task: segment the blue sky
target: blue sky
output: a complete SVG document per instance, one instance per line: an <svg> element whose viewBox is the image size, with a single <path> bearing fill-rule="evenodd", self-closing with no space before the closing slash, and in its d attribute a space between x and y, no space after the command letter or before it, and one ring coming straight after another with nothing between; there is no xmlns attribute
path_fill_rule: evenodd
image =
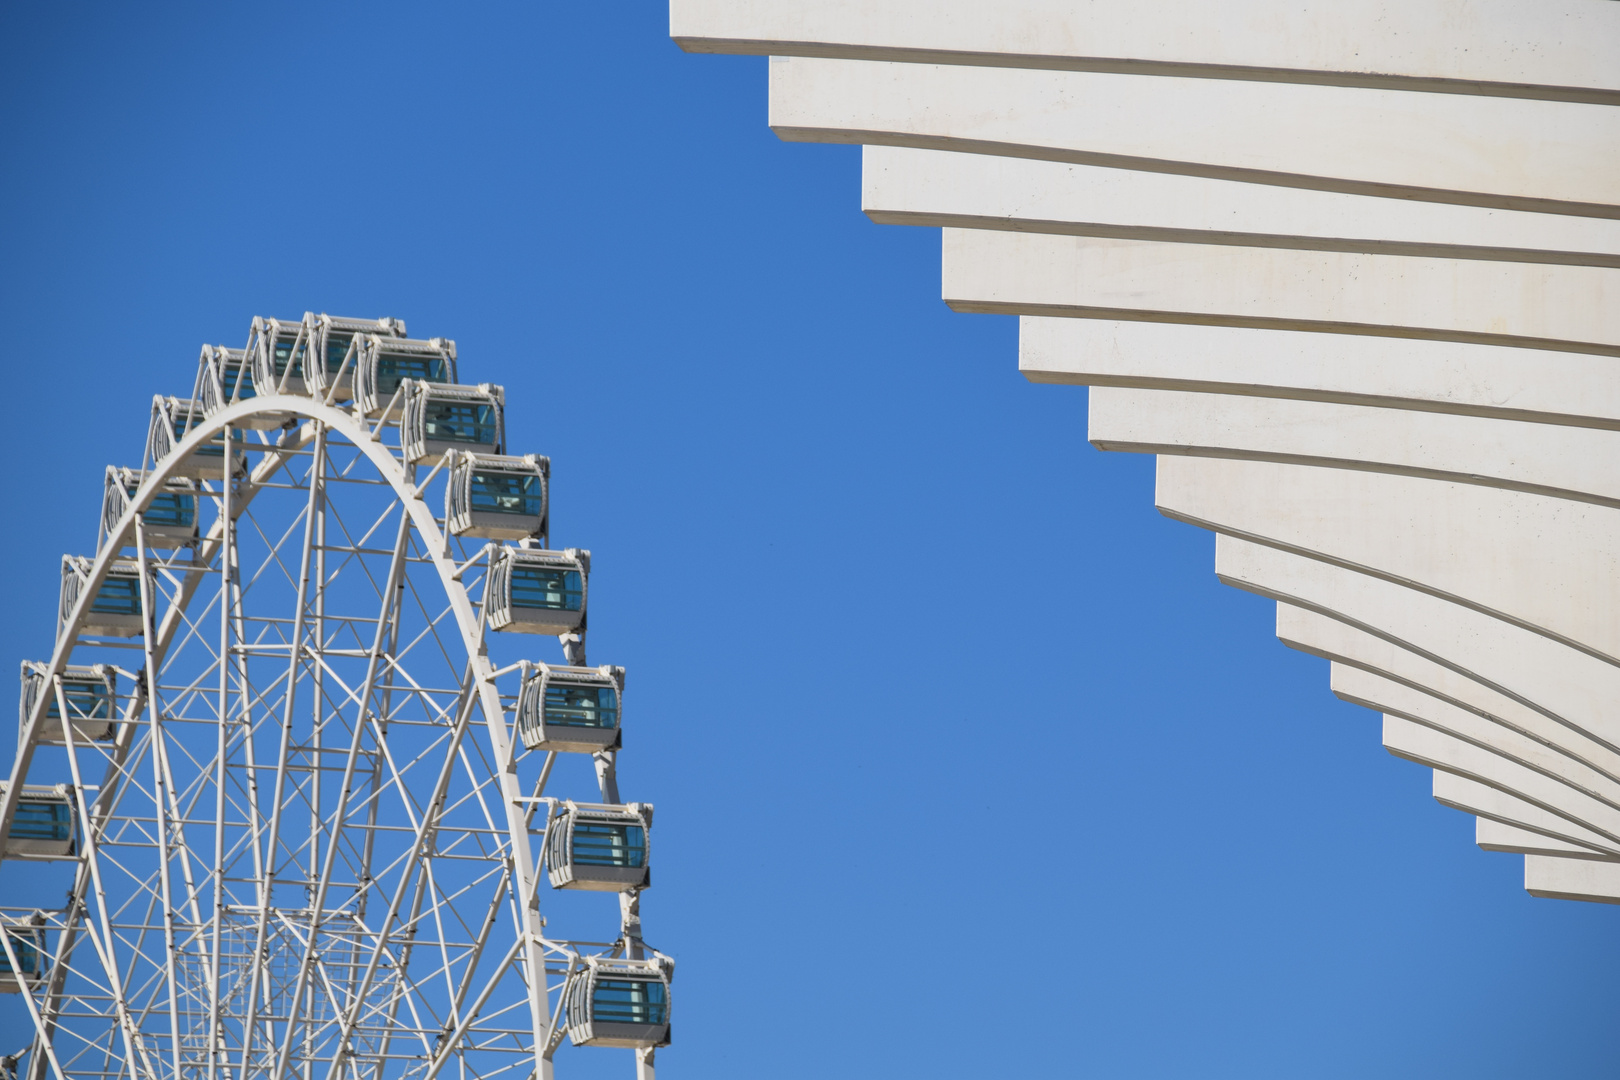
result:
<svg viewBox="0 0 1620 1080"><path fill-rule="evenodd" d="M554 458L553 537L593 549L592 649L632 671L621 789L658 805L657 883L642 904L649 941L677 957L675 1046L659 1055L664 1077L1049 1075L1087 1077L1611 1077L1620 931L1611 908L1529 898L1518 858L1476 850L1472 820L1431 801L1428 772L1382 750L1377 716L1331 697L1326 666L1275 641L1272 604L1215 582L1212 537L1155 512L1151 458L1098 453L1085 442L1084 390L1030 385L1017 374L1013 318L951 314L939 300L938 231L874 226L859 213L859 149L781 143L767 130L764 59L684 56L669 41L661 5L133 6L13 3L0 10L9 57L0 77L0 310L7 332L5 620L0 637L7 665L49 651L60 553L92 549L103 465L137 460L152 392L186 393L202 342L243 343L251 315L392 314L458 341L464 379L507 386L510 444ZM580 1052L562 1075L622 1075L625 1054ZM26 1019L14 999L0 1001L0 1053L24 1042Z"/></svg>

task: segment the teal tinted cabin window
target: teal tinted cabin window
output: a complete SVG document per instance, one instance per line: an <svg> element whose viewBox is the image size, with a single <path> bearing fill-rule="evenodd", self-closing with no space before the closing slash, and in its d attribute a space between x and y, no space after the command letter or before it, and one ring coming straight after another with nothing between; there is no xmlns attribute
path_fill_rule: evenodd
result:
<svg viewBox="0 0 1620 1080"><path fill-rule="evenodd" d="M67 842L73 838L73 818L70 806L65 801L49 800L31 800L24 796L19 802L13 821L11 836L19 839Z"/></svg>
<svg viewBox="0 0 1620 1080"><path fill-rule="evenodd" d="M666 989L661 981L597 978L592 995L592 1018L594 1022L660 1025L667 1022L668 1008Z"/></svg>
<svg viewBox="0 0 1620 1080"><path fill-rule="evenodd" d="M572 833L572 864L579 865L626 868L640 868L646 866L646 833L642 826L625 823L576 821Z"/></svg>
<svg viewBox="0 0 1620 1080"><path fill-rule="evenodd" d="M31 934L27 935L17 932L10 932L6 935L22 969L21 974L29 976L36 976L42 973L43 967L41 954L36 938ZM13 973L9 959L4 950L0 948L0 972Z"/></svg>
<svg viewBox="0 0 1620 1080"><path fill-rule="evenodd" d="M541 478L533 473L518 475L507 473L474 471L470 479L469 489L471 510L535 517L540 516L543 506Z"/></svg>
<svg viewBox="0 0 1620 1080"><path fill-rule="evenodd" d="M497 441L496 414L494 406L487 404L429 401L423 409L423 437L427 440L447 441L478 445L495 445Z"/></svg>
<svg viewBox="0 0 1620 1080"><path fill-rule="evenodd" d="M196 497L190 493L174 492L163 492L154 497L143 516L146 524L157 527L188 529L196 524Z"/></svg>
<svg viewBox="0 0 1620 1080"><path fill-rule="evenodd" d="M611 729L618 725L618 700L616 690L612 687L548 684L545 689L543 709L545 723L554 725Z"/></svg>
<svg viewBox="0 0 1620 1080"><path fill-rule="evenodd" d="M294 354L294 345L296 341L296 335L277 335L273 348L274 371L278 378L286 374L289 362L293 364L293 374L302 375L301 362L304 352L304 345L298 345L296 357Z"/></svg>
<svg viewBox="0 0 1620 1080"><path fill-rule="evenodd" d="M172 423L176 443L183 439L190 426L193 426L187 410L180 410L176 409ZM196 456L223 456L223 448L219 435L193 452ZM204 419L199 416L195 419L200 421Z"/></svg>
<svg viewBox="0 0 1620 1080"><path fill-rule="evenodd" d="M581 611L583 602L583 578L578 571L520 564L513 567L510 580L511 602L513 607L569 611Z"/></svg>
<svg viewBox="0 0 1620 1080"><path fill-rule="evenodd" d="M390 397L397 391L402 380L408 378L424 382L445 383L449 381L448 361L443 357L433 356L383 354L377 357L375 372L376 392L381 397Z"/></svg>
<svg viewBox="0 0 1620 1080"><path fill-rule="evenodd" d="M245 360L240 362L227 361L222 364L221 381L224 402L228 403L234 400L245 400L253 397L255 393L251 373ZM239 381L241 385L240 397L237 397L237 388Z"/></svg>
<svg viewBox="0 0 1620 1080"><path fill-rule="evenodd" d="M66 700L69 714L76 719L107 720L112 717L112 695L106 684L98 681L91 683L63 680L63 696ZM55 693L47 689L46 718L60 720L61 716Z"/></svg>
<svg viewBox="0 0 1620 1080"><path fill-rule="evenodd" d="M332 333L327 336L325 357L326 369L327 373L334 374L340 370L347 355L352 339L353 334L344 334Z"/></svg>
<svg viewBox="0 0 1620 1080"><path fill-rule="evenodd" d="M92 602L90 610L95 613L129 615L139 615L141 610L138 578L131 576L116 576L108 575Z"/></svg>

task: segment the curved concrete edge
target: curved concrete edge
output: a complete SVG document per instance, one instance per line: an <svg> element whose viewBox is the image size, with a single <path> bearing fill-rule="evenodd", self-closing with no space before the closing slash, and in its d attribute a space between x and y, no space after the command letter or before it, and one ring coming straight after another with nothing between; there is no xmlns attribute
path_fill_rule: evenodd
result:
<svg viewBox="0 0 1620 1080"><path fill-rule="evenodd" d="M1177 390L1323 401L1389 409L1463 414L1531 422L1620 429L1620 382L1614 378L1612 357L1442 341L1159 322L1021 316L1019 336L1019 367L1032 382Z"/></svg>
<svg viewBox="0 0 1620 1080"><path fill-rule="evenodd" d="M943 229L942 296L954 311L1130 319L1413 338L1620 355L1620 268L1150 241L972 229Z"/></svg>
<svg viewBox="0 0 1620 1080"><path fill-rule="evenodd" d="M1528 855L1525 859L1525 889L1536 897L1620 904L1620 864L1587 860Z"/></svg>
<svg viewBox="0 0 1620 1080"><path fill-rule="evenodd" d="M1513 729L1358 668L1335 663L1330 686L1340 699L1386 715L1386 736L1394 719L1402 724L1426 727L1447 740L1462 744L1456 755L1442 755L1443 761L1461 766L1477 749L1502 760L1488 765L1489 773L1475 776L1505 791L1609 837L1611 847L1620 854L1620 781L1563 752L1559 746L1543 744Z"/></svg>
<svg viewBox="0 0 1620 1080"><path fill-rule="evenodd" d="M1606 851L1620 853L1620 837L1614 826L1615 809L1574 795L1570 790L1476 744L1452 736L1436 728L1385 713L1382 733L1384 745L1393 755L1438 771L1451 772L1500 790L1565 821L1567 829L1584 830L1596 836Z"/></svg>
<svg viewBox="0 0 1620 1080"><path fill-rule="evenodd" d="M1501 790L1451 771L1432 770L1432 796L1441 805L1476 817L1476 842L1481 833L1481 823L1539 839L1541 844L1559 845L1571 849L1569 854L1584 857L1608 857L1602 854L1611 844L1583 827L1574 826L1566 819L1549 813ZM1555 847L1535 853L1565 854ZM1488 826L1483 835L1494 835Z"/></svg>
<svg viewBox="0 0 1620 1080"><path fill-rule="evenodd" d="M1277 636L1285 646L1332 662L1332 676L1342 686L1350 685L1355 670L1465 712L1554 750L1608 778L1620 782L1620 751L1538 710L1506 696L1484 684L1334 616L1279 602L1277 613ZM1388 698L1387 692L1362 696Z"/></svg>
<svg viewBox="0 0 1620 1080"><path fill-rule="evenodd" d="M1548 639L1433 596L1312 559L1219 534L1216 538L1216 574L1222 581L1278 601L1329 615L1476 681L1606 746L1620 746L1620 718L1613 715L1612 702L1620 698L1620 669Z"/></svg>
<svg viewBox="0 0 1620 1080"><path fill-rule="evenodd" d="M1232 459L1161 455L1157 459L1156 506L1171 518L1319 559L1435 594L1620 664L1620 596L1607 586L1620 578L1620 510L1481 485L1443 482L1386 473Z"/></svg>
<svg viewBox="0 0 1620 1080"><path fill-rule="evenodd" d="M769 125L784 140L906 146L1205 176L1254 183L1517 210L1620 217L1620 112L1600 105L1245 81L793 57L769 64Z"/></svg>
<svg viewBox="0 0 1620 1080"><path fill-rule="evenodd" d="M867 145L862 150L862 210L876 223L1040 233L1113 239L1496 261L1541 262L1578 266L1620 267L1620 220L1522 212L1252 184L1194 176L895 146Z"/></svg>
<svg viewBox="0 0 1620 1080"><path fill-rule="evenodd" d="M1486 851L1524 855L1533 854L1565 858L1582 858L1600 861L1620 861L1620 855L1607 854L1581 845L1568 843L1530 831L1481 817L1476 817L1476 845Z"/></svg>
<svg viewBox="0 0 1620 1080"><path fill-rule="evenodd" d="M787 5L771 0L671 0L670 35L687 52L786 55L1253 79L1620 103L1620 15L1598 0L1565 0L1555 5L1522 0L1414 0L1310 8L1275 0L1244 0L1215 7L1186 0L1141 0L1129 5L1042 0L985 3L893 0L880 4L833 0Z"/></svg>
<svg viewBox="0 0 1620 1080"><path fill-rule="evenodd" d="M1101 450L1238 458L1345 469L1381 471L1445 481L1486 485L1615 507L1620 506L1620 440L1599 430L1470 416L1420 413L1324 402L1118 387L1092 387L1088 397L1088 439Z"/></svg>

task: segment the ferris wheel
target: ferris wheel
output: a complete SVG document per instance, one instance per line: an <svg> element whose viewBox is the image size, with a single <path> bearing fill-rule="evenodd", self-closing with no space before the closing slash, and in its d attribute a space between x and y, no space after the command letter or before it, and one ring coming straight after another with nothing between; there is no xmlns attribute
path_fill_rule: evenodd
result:
<svg viewBox="0 0 1620 1080"><path fill-rule="evenodd" d="M454 341L408 338L404 322L306 314L301 321L254 318L246 348L204 347L190 397L155 397L141 465L107 469L95 552L63 557L57 638L48 660L23 664L17 759L0 795L0 852L12 886L60 875L66 899L56 907L0 906L0 990L20 996L36 1033L3 1067L28 1080L116 1077L131 1080L378 1080L550 1076L560 1045L630 1048L642 1079L669 1038L673 960L643 942L639 898L650 882L651 805L620 800L618 775L625 669L586 664L590 552L550 548L548 458L508 453L501 386L460 384ZM537 636L556 636L562 656L540 659Z"/></svg>

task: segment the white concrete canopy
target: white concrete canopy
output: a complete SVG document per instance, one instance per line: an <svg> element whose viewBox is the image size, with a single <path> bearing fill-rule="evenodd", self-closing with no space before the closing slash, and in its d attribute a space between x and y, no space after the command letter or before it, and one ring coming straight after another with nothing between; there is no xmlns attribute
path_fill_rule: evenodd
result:
<svg viewBox="0 0 1620 1080"><path fill-rule="evenodd" d="M1240 458L1395 473L1463 483L1475 483L1612 506L1620 505L1620 439L1593 429L1448 414L1427 414L1324 402L1115 387L1094 387L1089 394L1088 438L1099 449Z"/></svg>
<svg viewBox="0 0 1620 1080"><path fill-rule="evenodd" d="M1269 462L1165 455L1158 458L1156 502L1161 511L1176 519L1371 574L1463 604L1620 664L1620 593L1605 586L1620 576L1620 510L1475 484L1449 483L1379 472L1312 467Z"/></svg>
<svg viewBox="0 0 1620 1080"><path fill-rule="evenodd" d="M1620 217L1620 111L1605 105L1265 82L807 58L782 58L770 64L770 127L785 140L909 146L1204 176L1253 183L1521 210L1609 217Z"/></svg>
<svg viewBox="0 0 1620 1080"><path fill-rule="evenodd" d="M1536 213L1345 194L1302 188L1266 186L1195 176L893 146L863 147L862 210L876 223L987 229L1171 242L1616 267L1620 265L1620 220Z"/></svg>
<svg viewBox="0 0 1620 1080"><path fill-rule="evenodd" d="M1586 829L1570 825L1567 819L1553 815L1502 791L1454 772L1435 770L1432 777L1433 798L1444 806L1474 815L1478 822L1489 822L1585 852L1604 854L1613 846L1607 841ZM1480 826L1476 823L1476 843Z"/></svg>
<svg viewBox="0 0 1620 1080"><path fill-rule="evenodd" d="M1620 812L1610 805L1585 796L1475 742L1458 738L1436 727L1414 722L1393 714L1384 715L1383 740L1387 749L1397 756L1440 771L1452 772L1508 793L1566 820L1571 826L1582 826L1609 842L1612 850L1620 850Z"/></svg>
<svg viewBox="0 0 1620 1080"><path fill-rule="evenodd" d="M1620 385L1613 358L1547 350L1512 349L1464 343L1170 323L1024 316L1020 317L1019 368L1032 382L1151 388L1327 401L1381 408L1439 412L1612 429L1620 428Z"/></svg>
<svg viewBox="0 0 1620 1080"><path fill-rule="evenodd" d="M1140 0L1124 5L1098 0L1002 0L994 5L965 0L822 0L788 5L776 0L671 0L670 35L688 52L797 55L859 59L1270 80L1620 103L1620 13L1602 0L1418 0L1328 4L1265 0L1229 0L1219 5L1172 0Z"/></svg>
<svg viewBox="0 0 1620 1080"><path fill-rule="evenodd" d="M1577 650L1437 597L1323 562L1224 535L1216 535L1216 574L1222 581L1278 601L1329 615L1482 683L1540 713L1609 747L1620 747L1620 716L1612 706L1620 697L1620 669Z"/></svg>
<svg viewBox="0 0 1620 1080"><path fill-rule="evenodd" d="M1479 681L1331 615L1279 601L1277 615L1277 636L1286 646L1332 661L1331 676L1342 686L1354 686L1352 670L1360 671L1381 681L1419 693L1545 745L1601 775L1620 783L1620 749L1539 709L1505 695Z"/></svg>
<svg viewBox="0 0 1620 1080"><path fill-rule="evenodd" d="M861 206L874 222L942 227L942 298L955 310L1020 316L1019 369L1030 381L1089 386L1089 438L1101 449L1160 454L1158 503L1166 514L1217 532L1217 576L1278 601L1277 634L1288 645L1332 660L1335 692L1385 714L1390 749L1435 767L1435 798L1476 815L1479 845L1524 856L1527 888L1538 895L1620 902L1620 594L1620 138L1620 3L1606 0L1358 0L1326 6L1307 0L1140 0L1010 0L996 5L951 0L671 0L671 34L687 51L769 53L770 126L782 139L863 144Z"/></svg>
<svg viewBox="0 0 1620 1080"><path fill-rule="evenodd" d="M1620 355L1620 268L1170 243L972 229L947 229L943 231L942 296L953 309L966 312L1145 320L1471 342L1480 344Z"/></svg>
<svg viewBox="0 0 1620 1080"><path fill-rule="evenodd" d="M1526 855L1525 860L1525 889L1533 895L1547 898L1579 900L1620 904L1620 863Z"/></svg>
<svg viewBox="0 0 1620 1080"><path fill-rule="evenodd" d="M1476 817L1476 844L1484 850L1521 854L1535 854L1568 858L1586 858L1607 861L1620 860L1620 854L1606 854L1585 846L1554 839L1535 832L1482 817Z"/></svg>
<svg viewBox="0 0 1620 1080"><path fill-rule="evenodd" d="M1620 813L1620 780L1590 767L1552 745L1536 740L1512 729L1361 668L1337 663L1332 665L1331 686L1336 695L1349 702L1432 729L1461 742L1490 752L1513 766L1498 773L1499 781L1492 785L1532 802L1531 791L1552 791L1551 799L1590 799L1607 807L1602 814ZM1579 812L1571 821L1592 823ZM1620 851L1620 836L1611 838ZM1612 826L1615 822L1606 816L1600 819Z"/></svg>

